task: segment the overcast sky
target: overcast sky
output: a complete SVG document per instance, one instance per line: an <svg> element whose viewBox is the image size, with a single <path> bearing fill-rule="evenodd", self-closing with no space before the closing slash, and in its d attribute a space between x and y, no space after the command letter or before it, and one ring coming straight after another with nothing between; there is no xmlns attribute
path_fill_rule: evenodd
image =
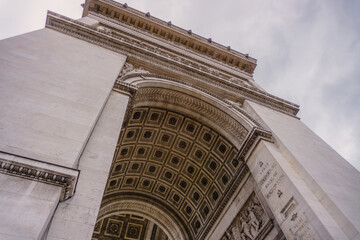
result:
<svg viewBox="0 0 360 240"><path fill-rule="evenodd" d="M206 38L210 37L215 41L244 53L248 53L259 61L254 75L255 81L270 93L300 105L300 111L298 115L306 124L359 170L360 166L360 7L360 1L356 0L343 1L339 0L225 0L221 1L205 0L128 0L127 5L167 21L171 20L173 24L192 31ZM46 11L50 10L75 19L81 18L83 0L0 0L0 39L6 38L45 27Z"/></svg>

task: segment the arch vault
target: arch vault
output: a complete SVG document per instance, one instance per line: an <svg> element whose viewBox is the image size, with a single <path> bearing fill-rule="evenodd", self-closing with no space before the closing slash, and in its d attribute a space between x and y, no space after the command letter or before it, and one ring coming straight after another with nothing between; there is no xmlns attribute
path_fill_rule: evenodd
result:
<svg viewBox="0 0 360 240"><path fill-rule="evenodd" d="M99 239L106 234L106 228L102 228L112 217L120 212L139 214L151 218L161 226L171 239L196 239L204 237L210 230L234 192L238 185L242 182L249 171L244 162L244 157L254 139L260 136L266 139L271 140L271 134L263 128L236 105L217 96L201 88L173 79L151 74L145 71L133 70L129 72L124 71L115 85L115 90L122 91L126 89L131 91L133 96L127 110L127 114L119 138L118 143L99 214L97 229L104 229L94 233L94 239ZM159 210L151 214L147 210L146 204ZM166 221L156 220L156 215L167 217ZM128 62L124 69L133 67ZM122 202L127 201L128 205ZM158 212L163 214L153 214Z"/></svg>

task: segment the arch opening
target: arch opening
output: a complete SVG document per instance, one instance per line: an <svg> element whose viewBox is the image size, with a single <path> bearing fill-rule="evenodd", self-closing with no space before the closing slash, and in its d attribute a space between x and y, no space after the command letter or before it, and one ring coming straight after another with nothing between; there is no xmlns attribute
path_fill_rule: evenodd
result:
<svg viewBox="0 0 360 240"><path fill-rule="evenodd" d="M99 220L98 220L94 229L93 239L101 239L104 237L109 240L126 239L138 239L161 240L166 240L175 239L169 237L166 233L159 225L148 219L139 215L135 215L134 213L120 212Z"/></svg>
<svg viewBox="0 0 360 240"><path fill-rule="evenodd" d="M126 83L137 84L137 91L133 98L128 110L127 118L121 131L100 210L98 222L102 221L105 209L118 209L117 213L141 215L155 223L160 223L159 219L138 210L134 207L130 209L130 204L122 204L120 200L134 201L140 206L154 206L170 220L161 227L169 238L173 238L176 231L178 235L173 239L203 239L216 220L237 186L249 171L239 155L252 133L254 128L259 128L258 124L236 108L229 108L229 103L220 100L205 91L177 83L172 83L167 80L138 77Z"/></svg>
<svg viewBox="0 0 360 240"><path fill-rule="evenodd" d="M146 239L153 240L161 239L165 240L188 239L182 232L178 225L169 215L160 208L153 204L146 201L139 200L133 199L135 198L126 199L122 197L106 204L106 205L102 207L99 213L93 236L93 239L101 239L108 236L113 237L116 239ZM120 227L115 228L116 232L111 227L112 222ZM131 227L134 230L131 232Z"/></svg>

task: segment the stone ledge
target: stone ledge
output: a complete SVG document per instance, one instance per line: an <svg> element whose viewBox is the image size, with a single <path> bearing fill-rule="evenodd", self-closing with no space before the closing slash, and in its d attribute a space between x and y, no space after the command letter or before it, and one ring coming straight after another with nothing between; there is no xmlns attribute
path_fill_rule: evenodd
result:
<svg viewBox="0 0 360 240"><path fill-rule="evenodd" d="M60 197L60 201L64 201L70 198L74 195L77 181L80 173L80 170L70 168L41 161L41 160L32 159L20 156L9 154L5 152L0 152L0 173L23 178L44 183L61 187L62 188L62 192Z"/></svg>
<svg viewBox="0 0 360 240"><path fill-rule="evenodd" d="M153 16L149 13L144 13L130 7L126 4L122 4L111 0L92 0L85 3L83 17L87 16L91 13L97 13L125 24L140 29L144 32L150 33L154 37L158 37L185 47L193 51L212 58L245 72L252 74L256 66L256 59L252 58L248 54L244 54L234 50L229 45L227 47L215 42L210 38L205 38L194 33L190 30L183 29L174 25L170 22L166 22Z"/></svg>

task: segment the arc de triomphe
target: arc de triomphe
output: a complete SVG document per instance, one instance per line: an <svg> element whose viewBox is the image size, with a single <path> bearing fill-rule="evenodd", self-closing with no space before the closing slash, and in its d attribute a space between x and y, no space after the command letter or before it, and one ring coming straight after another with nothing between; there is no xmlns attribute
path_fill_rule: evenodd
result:
<svg viewBox="0 0 360 240"><path fill-rule="evenodd" d="M103 239L222 239L360 239L360 173L340 156L301 122L297 116L299 106L270 94L257 85L252 76L257 62L253 58L152 16L111 0L86 0L82 19L75 20L49 11L44 29L0 41L0 110L0 239Z"/></svg>

